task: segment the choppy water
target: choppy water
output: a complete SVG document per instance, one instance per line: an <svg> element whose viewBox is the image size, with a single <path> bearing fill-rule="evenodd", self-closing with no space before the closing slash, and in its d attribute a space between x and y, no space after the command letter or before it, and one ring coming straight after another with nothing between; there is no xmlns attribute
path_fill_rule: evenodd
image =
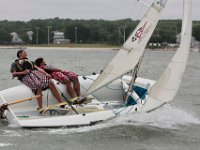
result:
<svg viewBox="0 0 200 150"><path fill-rule="evenodd" d="M125 149L130 150L200 150L200 64L200 53L192 52L190 54L189 61L181 87L174 101L157 110L147 114L134 114L124 117L120 117L101 124L78 128L30 129L17 129L8 126L6 120L0 120L0 150L8 150L12 149L17 150L34 150L36 149L51 150L57 149L62 150L117 150ZM41 56L45 58L47 62L60 68L72 70L81 75L87 75L93 72L99 72L109 61L115 55L116 51L88 50L70 50L66 51L57 49L53 50L36 50L28 49L29 58L33 60ZM140 76L152 79L157 79L175 52L153 51L146 53L139 74ZM16 57L16 49L0 49L0 90L20 84L16 79L12 80L9 71L10 65Z"/></svg>

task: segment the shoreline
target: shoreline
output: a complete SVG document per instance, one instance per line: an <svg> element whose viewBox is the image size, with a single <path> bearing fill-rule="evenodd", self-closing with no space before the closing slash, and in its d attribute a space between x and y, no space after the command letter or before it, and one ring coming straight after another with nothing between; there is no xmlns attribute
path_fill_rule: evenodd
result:
<svg viewBox="0 0 200 150"><path fill-rule="evenodd" d="M41 49L46 50L44 49L52 50L58 49L61 50L118 50L121 48L116 48L102 47L26 47L26 49L33 49L38 50L36 49L41 50Z"/></svg>
<svg viewBox="0 0 200 150"><path fill-rule="evenodd" d="M29 49L42 50L40 49L46 50L44 49L53 50L57 49L62 50L120 50L121 47L119 46L114 47L113 45L113 47L107 46L108 47L104 46L95 46L97 47L93 46L89 47L89 46L82 47L78 46L74 47L76 46L71 47L69 46L63 47L65 46L44 46L40 45L42 46L0 46L0 49ZM147 51L174 51L178 48L170 48L164 47L162 48L156 48L152 49L150 48L146 48Z"/></svg>
<svg viewBox="0 0 200 150"><path fill-rule="evenodd" d="M107 51L116 50L116 51L120 50L120 47L91 47L85 46L87 47L82 46L84 47L71 47L55 46L0 46L0 50L3 49L24 49L33 50L31 49L38 50L77 50L92 51L90 50ZM177 49L178 48L168 47L164 47L160 48L156 48L150 49L152 48L146 48L146 51L176 51ZM199 52L200 52L200 49L192 48L190 48L190 51Z"/></svg>
<svg viewBox="0 0 200 150"><path fill-rule="evenodd" d="M61 50L86 50L84 51L91 50L101 50L105 51L110 50L118 50L121 48L119 47L115 47L113 46L114 47L107 46L109 47L101 46L103 47L99 46L93 47L94 46L89 47L91 46L85 46L81 47L77 46L78 47L72 46L74 47L69 46L63 47L65 46L44 46L40 45L42 46L0 46L0 50L3 49L27 49L42 50L56 50L54 49Z"/></svg>

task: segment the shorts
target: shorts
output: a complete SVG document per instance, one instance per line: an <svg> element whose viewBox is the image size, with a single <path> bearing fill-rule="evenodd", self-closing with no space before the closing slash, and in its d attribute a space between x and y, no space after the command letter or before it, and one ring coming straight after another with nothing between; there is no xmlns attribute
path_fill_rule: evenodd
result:
<svg viewBox="0 0 200 150"><path fill-rule="evenodd" d="M62 83L65 83L66 81L67 80L71 80L69 81L75 82L75 80L79 79L77 77L79 76L73 72L69 71L61 71L63 72L57 71L59 72L53 72L50 74L52 77L54 79Z"/></svg>
<svg viewBox="0 0 200 150"><path fill-rule="evenodd" d="M48 77L44 74L36 70L32 70L34 71L30 71L32 72L28 74L23 77L22 80L21 80L23 84L24 84L30 88L35 95L40 87L43 91L45 90L49 87L50 81Z"/></svg>

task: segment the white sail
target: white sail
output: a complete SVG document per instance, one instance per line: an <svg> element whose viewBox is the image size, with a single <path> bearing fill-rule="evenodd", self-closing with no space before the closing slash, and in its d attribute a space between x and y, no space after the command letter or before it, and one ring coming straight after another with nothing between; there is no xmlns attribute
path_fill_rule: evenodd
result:
<svg viewBox="0 0 200 150"><path fill-rule="evenodd" d="M181 34L181 43L179 48L177 51L169 64L159 79L150 90L149 93L149 98L147 102L143 108L143 111L148 111L150 110L160 103L161 106L162 104L170 101L173 100L180 86L184 73L187 63L189 53L190 49L191 38L192 24L191 10L192 10L191 6L192 0L184 0L183 11L182 31Z"/></svg>
<svg viewBox="0 0 200 150"><path fill-rule="evenodd" d="M118 78L122 75L133 69L136 65L143 54L147 43L149 40L158 22L159 17L161 10L165 7L167 0L155 0L140 23L139 24L129 37L122 47L119 51L106 68L105 68L103 72L91 86L88 90L86 94L87 95L93 92L109 83Z"/></svg>

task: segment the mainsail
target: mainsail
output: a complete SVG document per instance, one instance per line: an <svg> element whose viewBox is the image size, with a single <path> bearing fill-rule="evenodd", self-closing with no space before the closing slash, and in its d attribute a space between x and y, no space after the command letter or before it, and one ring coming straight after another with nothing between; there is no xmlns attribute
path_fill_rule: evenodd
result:
<svg viewBox="0 0 200 150"><path fill-rule="evenodd" d="M123 75L134 68L137 64L141 56L143 55L145 47L151 36L158 22L161 11L165 7L166 3L169 0L155 0L147 12L144 17L133 32L132 33L119 51L109 64L99 76L96 80L91 86L88 90L86 94L87 95L95 91Z"/></svg>
<svg viewBox="0 0 200 150"><path fill-rule="evenodd" d="M192 0L184 0L183 11L182 29L181 34L181 43L179 48L175 54L171 61L163 73L154 85L150 90L148 99L144 107L143 106L143 111L148 111L154 108L160 103L161 106L162 104L170 101L173 100L178 90L182 80L187 63L189 53L190 49L191 38L192 24L192 20L191 13L192 9L191 6Z"/></svg>

